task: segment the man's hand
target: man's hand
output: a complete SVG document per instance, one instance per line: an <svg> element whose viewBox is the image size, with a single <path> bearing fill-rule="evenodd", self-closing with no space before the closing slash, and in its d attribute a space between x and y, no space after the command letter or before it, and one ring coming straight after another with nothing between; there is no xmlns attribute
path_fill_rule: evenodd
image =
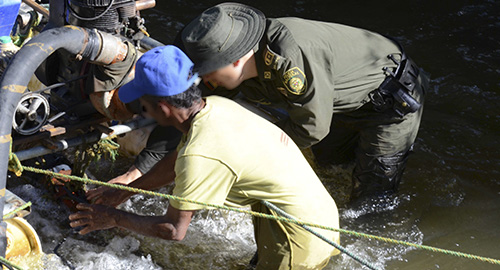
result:
<svg viewBox="0 0 500 270"><path fill-rule="evenodd" d="M89 201L95 204L108 205L106 206L116 207L124 202L134 194L130 192L109 187L103 186L87 191L86 196Z"/></svg>
<svg viewBox="0 0 500 270"><path fill-rule="evenodd" d="M109 187L101 186L94 189L87 191L86 194L87 200L95 204L100 204L115 207L124 202L135 193L130 192ZM126 173L116 177L109 181L108 183L125 185L129 184L138 178L142 176L142 174L135 166L131 166L131 168Z"/></svg>
<svg viewBox="0 0 500 270"><path fill-rule="evenodd" d="M167 240L172 240L179 241L184 238L191 220L196 210L179 210L169 205L167 212L164 216L144 216L119 210L108 206L100 205L78 204L77 208L79 211L69 216L70 224L71 227L84 227L79 233L83 235L93 231L113 228L117 227L129 230L146 236L157 237Z"/></svg>
<svg viewBox="0 0 500 270"><path fill-rule="evenodd" d="M113 228L117 226L116 219L120 215L119 211L107 206L99 205L78 204L77 208L79 211L69 216L70 224L71 228L80 227L85 227L78 233L83 235L93 231Z"/></svg>

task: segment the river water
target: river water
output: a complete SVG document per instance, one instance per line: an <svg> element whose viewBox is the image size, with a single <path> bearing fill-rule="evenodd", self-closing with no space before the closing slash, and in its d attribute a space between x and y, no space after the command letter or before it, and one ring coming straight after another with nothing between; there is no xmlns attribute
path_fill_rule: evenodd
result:
<svg viewBox="0 0 500 270"><path fill-rule="evenodd" d="M384 1L278 0L270 1L254 0L241 2L260 8L268 17L296 16L351 25L393 36L400 40L409 55L422 67L432 75L432 87L427 95L420 132L397 196L357 209L350 209L345 206L346 183L350 177L344 171L331 168L321 173L322 179L338 203L342 228L471 254L500 259L500 100L500 1L489 0L467 1L461 0L445 1L416 0L406 1L388 0ZM110 230L79 237L67 222L68 209L46 198L40 184L23 182L10 189L22 198L33 203L33 212L26 218L39 233L46 255L40 260L18 262L28 269L243 269L255 250L250 216L213 210L198 213L189 229L187 238L179 243L147 238L119 230ZM497 265L409 247L343 235L342 243L347 249L381 269L500 269ZM178 1L158 1L155 8L142 13L151 36L166 44L171 43L178 30L194 16L220 1ZM168 203L164 200L136 195L121 208L144 214L162 214ZM326 269L368 269L344 255L333 258ZM121 171L93 166L97 177L110 178ZM107 174L99 176L101 170L106 170Z"/></svg>

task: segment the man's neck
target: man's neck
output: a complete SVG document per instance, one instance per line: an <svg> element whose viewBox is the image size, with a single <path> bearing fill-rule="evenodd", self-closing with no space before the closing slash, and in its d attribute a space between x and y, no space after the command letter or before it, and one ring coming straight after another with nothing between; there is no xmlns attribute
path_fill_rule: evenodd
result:
<svg viewBox="0 0 500 270"><path fill-rule="evenodd" d="M176 128L180 130L182 132L186 134L189 130L191 126L191 124L195 116L205 107L206 103L205 99L201 99L201 102L194 104L189 108L182 111L179 115L179 119L178 124Z"/></svg>
<svg viewBox="0 0 500 270"><path fill-rule="evenodd" d="M251 54L246 55L243 59L245 60L244 65L242 73L242 81L247 80L258 76L257 65L256 66L255 54L252 49Z"/></svg>

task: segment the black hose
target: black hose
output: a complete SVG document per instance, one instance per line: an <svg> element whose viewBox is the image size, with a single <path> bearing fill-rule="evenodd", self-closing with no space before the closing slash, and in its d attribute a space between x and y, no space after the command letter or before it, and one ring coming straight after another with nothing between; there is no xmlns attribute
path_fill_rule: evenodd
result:
<svg viewBox="0 0 500 270"><path fill-rule="evenodd" d="M50 0L49 11L49 19L48 23L44 26L44 31L50 29L64 26L66 21L65 20L65 0Z"/></svg>
<svg viewBox="0 0 500 270"><path fill-rule="evenodd" d="M144 38L140 40L140 46L146 50L149 50L154 48L156 47L162 46L166 45L158 41L157 40L150 37L145 36Z"/></svg>

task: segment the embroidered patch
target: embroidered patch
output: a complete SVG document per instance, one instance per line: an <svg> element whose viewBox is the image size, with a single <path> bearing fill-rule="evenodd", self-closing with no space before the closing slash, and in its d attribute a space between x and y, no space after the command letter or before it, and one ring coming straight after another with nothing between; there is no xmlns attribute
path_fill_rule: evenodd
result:
<svg viewBox="0 0 500 270"><path fill-rule="evenodd" d="M264 58L265 62L266 65L269 66L273 63L273 60L275 56L276 55L272 53L268 50L267 50Z"/></svg>
<svg viewBox="0 0 500 270"><path fill-rule="evenodd" d="M305 75L298 67L294 67L285 72L283 76L283 82L285 86L289 92L295 95L301 95L304 93L307 86L307 82L305 76Z"/></svg>
<svg viewBox="0 0 500 270"><path fill-rule="evenodd" d="M267 79L271 79L271 72L269 71L265 71L264 74L264 78Z"/></svg>

